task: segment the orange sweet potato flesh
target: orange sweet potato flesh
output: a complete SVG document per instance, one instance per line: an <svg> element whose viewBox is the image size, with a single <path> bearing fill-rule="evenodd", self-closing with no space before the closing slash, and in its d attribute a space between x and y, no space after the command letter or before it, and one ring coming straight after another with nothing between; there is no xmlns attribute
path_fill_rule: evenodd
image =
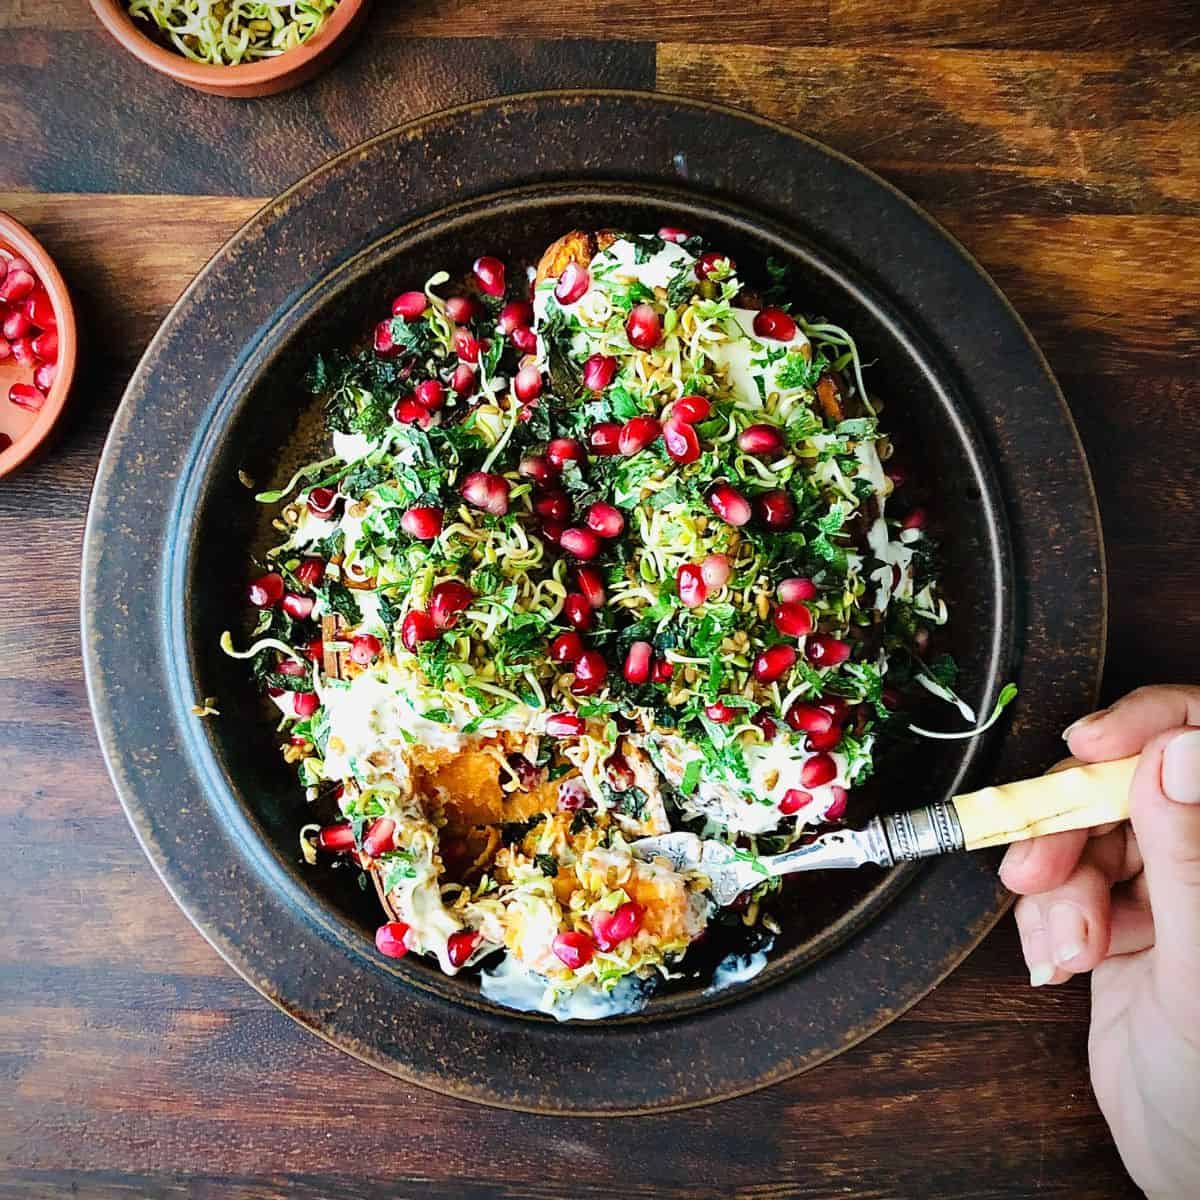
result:
<svg viewBox="0 0 1200 1200"><path fill-rule="evenodd" d="M617 234L611 230L591 231L574 230L560 237L547 248L539 262L535 277L535 285L549 278L558 278L570 262L582 267L587 267L594 256L617 240Z"/></svg>

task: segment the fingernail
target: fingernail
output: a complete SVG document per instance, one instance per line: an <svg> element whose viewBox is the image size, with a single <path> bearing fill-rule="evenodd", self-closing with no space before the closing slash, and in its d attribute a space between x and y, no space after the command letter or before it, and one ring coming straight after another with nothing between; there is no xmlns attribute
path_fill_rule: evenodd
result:
<svg viewBox="0 0 1200 1200"><path fill-rule="evenodd" d="M1165 794L1173 801L1184 804L1200 804L1200 729L1179 734L1168 743L1164 753L1162 772L1162 784Z"/></svg>
<svg viewBox="0 0 1200 1200"><path fill-rule="evenodd" d="M1082 912L1076 905L1069 903L1059 903L1052 906L1047 915L1047 925L1053 949L1054 961L1060 965L1068 965L1083 953L1087 936L1087 922Z"/></svg>
<svg viewBox="0 0 1200 1200"><path fill-rule="evenodd" d="M1032 849L1032 843L1028 840L1013 843L1009 846L1002 860L999 873L1002 877L1007 871L1018 869L1028 857Z"/></svg>
<svg viewBox="0 0 1200 1200"><path fill-rule="evenodd" d="M1046 963L1037 963L1030 967L1030 985L1036 988L1048 984L1054 975L1054 968L1052 964Z"/></svg>
<svg viewBox="0 0 1200 1200"><path fill-rule="evenodd" d="M1064 742L1068 742L1073 733L1080 730L1104 716L1111 710L1107 708L1087 715L1077 720L1070 725L1063 731L1062 736Z"/></svg>

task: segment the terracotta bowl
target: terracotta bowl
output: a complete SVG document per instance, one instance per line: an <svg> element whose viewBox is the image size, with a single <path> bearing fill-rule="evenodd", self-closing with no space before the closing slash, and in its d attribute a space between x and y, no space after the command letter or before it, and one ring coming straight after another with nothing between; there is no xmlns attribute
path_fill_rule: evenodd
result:
<svg viewBox="0 0 1200 1200"><path fill-rule="evenodd" d="M308 80L331 64L348 47L354 33L360 28L370 0L343 0L314 37L302 45L277 57L237 66L222 66L196 63L159 43L146 33L144 24L131 18L124 0L90 0L91 6L110 34L127 50L149 66L180 83L200 91L227 97L248 98L270 95L290 89Z"/></svg>
<svg viewBox="0 0 1200 1200"><path fill-rule="evenodd" d="M50 256L28 229L6 214L0 211L0 255L6 259L16 256L26 259L49 295L55 314L59 345L55 380L39 412L33 413L12 404L7 397L12 384L32 384L32 368L16 364L11 357L0 363L0 436L0 447L10 439L12 444L0 450L0 478L14 471L43 447L63 411L74 374L77 350L77 333L74 312L65 282Z"/></svg>

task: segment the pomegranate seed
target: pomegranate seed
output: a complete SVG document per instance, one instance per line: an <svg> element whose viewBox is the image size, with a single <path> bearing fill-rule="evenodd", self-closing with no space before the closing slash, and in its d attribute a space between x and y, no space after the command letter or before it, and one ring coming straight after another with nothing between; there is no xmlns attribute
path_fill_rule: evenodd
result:
<svg viewBox="0 0 1200 1200"><path fill-rule="evenodd" d="M372 822L363 838L362 847L364 852L372 857L377 857L394 848L395 823L391 818L382 817Z"/></svg>
<svg viewBox="0 0 1200 1200"><path fill-rule="evenodd" d="M678 568L676 577L678 594L681 602L685 607L695 608L706 602L708 590L703 578L703 573L700 564L686 563Z"/></svg>
<svg viewBox="0 0 1200 1200"><path fill-rule="evenodd" d="M810 792L799 789L788 789L779 803L779 810L785 815L792 815L813 802L813 798Z"/></svg>
<svg viewBox="0 0 1200 1200"><path fill-rule="evenodd" d="M690 394L682 397L675 403L672 409L672 417L691 424L703 421L711 414L711 405L708 399L701 395L695 394Z"/></svg>
<svg viewBox="0 0 1200 1200"><path fill-rule="evenodd" d="M839 696L828 694L821 697L818 702L820 706L831 714L835 723L844 723L849 713L849 705L846 700Z"/></svg>
<svg viewBox="0 0 1200 1200"><path fill-rule="evenodd" d="M834 749L842 739L843 731L839 725L832 725L829 729L822 732L810 732L807 736L807 744L810 749L816 751L829 751Z"/></svg>
<svg viewBox="0 0 1200 1200"><path fill-rule="evenodd" d="M46 291L38 289L25 301L24 313L33 326L41 330L56 328L57 320L53 304Z"/></svg>
<svg viewBox="0 0 1200 1200"><path fill-rule="evenodd" d="M322 519L327 519L332 516L338 502L338 495L335 489L327 487L314 487L309 492L306 499L307 506L312 514Z"/></svg>
<svg viewBox="0 0 1200 1200"><path fill-rule="evenodd" d="M431 591L429 601L429 613L435 627L440 630L455 628L459 614L467 609L474 597L474 592L466 585L455 578L438 583Z"/></svg>
<svg viewBox="0 0 1200 1200"><path fill-rule="evenodd" d="M593 427L589 435L589 445L592 453L601 456L610 456L618 453L622 426L615 422L602 422Z"/></svg>
<svg viewBox="0 0 1200 1200"><path fill-rule="evenodd" d="M721 264L727 264L729 273L735 272L736 266L734 260L725 254L714 251L709 251L700 256L695 265L695 275L702 280L707 279Z"/></svg>
<svg viewBox="0 0 1200 1200"><path fill-rule="evenodd" d="M751 506L744 496L729 484L721 482L713 488L708 497L709 504L716 515L728 524L737 527L745 525L751 519Z"/></svg>
<svg viewBox="0 0 1200 1200"><path fill-rule="evenodd" d="M630 647L625 660L623 672L626 680L632 684L642 684L648 682L650 675L653 649L650 643L643 641L635 641Z"/></svg>
<svg viewBox="0 0 1200 1200"><path fill-rule="evenodd" d="M526 403L540 395L543 389L543 381L541 373L535 364L531 363L521 367L518 371L514 381L513 389L519 401Z"/></svg>
<svg viewBox="0 0 1200 1200"><path fill-rule="evenodd" d="M624 756L619 754L615 754L607 760L605 767L605 773L608 783L619 791L625 791L634 786L635 782L635 775Z"/></svg>
<svg viewBox="0 0 1200 1200"><path fill-rule="evenodd" d="M851 648L848 643L827 635L817 634L809 637L805 648L808 661L816 666L836 667L850 658Z"/></svg>
<svg viewBox="0 0 1200 1200"><path fill-rule="evenodd" d="M537 349L537 336L530 327L518 327L513 330L509 337L515 349L522 354L534 354Z"/></svg>
<svg viewBox="0 0 1200 1200"><path fill-rule="evenodd" d="M373 347L377 356L387 358L395 357L403 352L403 346L394 340L392 332L391 318L378 323L374 330L373 341Z"/></svg>
<svg viewBox="0 0 1200 1200"><path fill-rule="evenodd" d="M582 375L584 387L595 393L602 393L611 383L615 375L618 364L615 358L599 354L594 354L587 359L584 365Z"/></svg>
<svg viewBox="0 0 1200 1200"><path fill-rule="evenodd" d="M14 340L27 334L32 327L30 322L23 312L13 309L4 318L0 330L7 339Z"/></svg>
<svg viewBox="0 0 1200 1200"><path fill-rule="evenodd" d="M686 230L674 227L662 226L658 232L658 236L665 241L676 243L680 243L686 240L692 236L690 232Z"/></svg>
<svg viewBox="0 0 1200 1200"><path fill-rule="evenodd" d="M914 508L904 519L901 526L902 530L917 529L923 529L927 521L927 514L925 509L921 508Z"/></svg>
<svg viewBox="0 0 1200 1200"><path fill-rule="evenodd" d="M8 395L9 400L12 404L31 412L37 412L41 410L45 400L44 394L35 386L19 383L11 385Z"/></svg>
<svg viewBox="0 0 1200 1200"><path fill-rule="evenodd" d="M663 439L668 455L676 462L683 464L694 462L700 457L701 450L699 440L695 430L691 424L672 418L663 426Z"/></svg>
<svg viewBox="0 0 1200 1200"><path fill-rule="evenodd" d="M818 787L827 783L836 777L837 769L835 761L827 754L818 754L805 762L801 770L801 783L807 789Z"/></svg>
<svg viewBox="0 0 1200 1200"><path fill-rule="evenodd" d="M443 510L437 507L427 506L418 506L406 510L401 519L402 530L418 540L434 540L440 533L443 526Z"/></svg>
<svg viewBox="0 0 1200 1200"><path fill-rule="evenodd" d="M547 717L545 723L545 730L548 735L556 737L568 737L577 736L583 733L586 727L584 720L573 713L561 712Z"/></svg>
<svg viewBox="0 0 1200 1200"><path fill-rule="evenodd" d="M11 347L8 341L2 337L0 337L0 361L3 361L11 357Z"/></svg>
<svg viewBox="0 0 1200 1200"><path fill-rule="evenodd" d="M767 307L756 314L753 323L754 333L760 338L788 342L795 338L797 331L797 325L794 319L781 308Z"/></svg>
<svg viewBox="0 0 1200 1200"><path fill-rule="evenodd" d="M643 303L633 307L625 323L626 335L632 347L644 351L649 351L659 344L662 334L662 324L660 316L652 306Z"/></svg>
<svg viewBox="0 0 1200 1200"><path fill-rule="evenodd" d="M848 803L848 794L847 790L837 785L831 786L832 800L824 815L826 821L838 821L845 815Z"/></svg>
<svg viewBox="0 0 1200 1200"><path fill-rule="evenodd" d="M644 907L633 901L627 901L611 913L602 912L594 915L590 920L596 945L603 950L608 951L635 935L642 926L644 915Z"/></svg>
<svg viewBox="0 0 1200 1200"><path fill-rule="evenodd" d="M463 296L455 296L447 299L445 305L447 314L454 323L460 325L465 325L482 314L482 306L474 298Z"/></svg>
<svg viewBox="0 0 1200 1200"><path fill-rule="evenodd" d="M355 845L352 824L348 821L343 821L324 826L318 831L317 840L317 848L333 853L341 853L354 849Z"/></svg>
<svg viewBox="0 0 1200 1200"><path fill-rule="evenodd" d="M625 527L625 519L620 510L609 504L602 502L595 502L589 508L585 516L585 521L588 527L600 537L611 539L619 536Z"/></svg>
<svg viewBox="0 0 1200 1200"><path fill-rule="evenodd" d="M407 322L416 320L425 312L428 305L428 299L424 292L418 291L407 291L395 297L391 306L393 316L399 317Z"/></svg>
<svg viewBox="0 0 1200 1200"><path fill-rule="evenodd" d="M505 266L503 262L495 257L484 256L477 259L473 265L473 273L481 289L488 295L495 297L503 296L505 289Z"/></svg>
<svg viewBox="0 0 1200 1200"><path fill-rule="evenodd" d="M774 489L759 496L756 500L756 506L760 520L766 527L774 529L782 529L790 527L795 517L795 506L789 494L781 489Z"/></svg>
<svg viewBox="0 0 1200 1200"><path fill-rule="evenodd" d="M579 589L593 609L601 609L606 603L606 594L603 579L599 572L593 568L582 566L577 568L576 577Z"/></svg>
<svg viewBox="0 0 1200 1200"><path fill-rule="evenodd" d="M319 698L315 692L296 692L293 697L293 707L295 715L303 719L310 717L315 713L320 706Z"/></svg>
<svg viewBox="0 0 1200 1200"><path fill-rule="evenodd" d="M406 649L415 653L419 644L432 639L438 635L437 627L428 613L420 610L412 610L403 619L401 627L401 641Z"/></svg>
<svg viewBox="0 0 1200 1200"><path fill-rule="evenodd" d="M563 613L568 622L579 630L586 631L590 629L594 619L593 615L595 611L585 596L581 593L570 593L564 598L563 607Z"/></svg>
<svg viewBox="0 0 1200 1200"><path fill-rule="evenodd" d="M585 650L583 642L578 633L570 631L559 635L551 642L549 654L552 661L559 664L574 665Z"/></svg>
<svg viewBox="0 0 1200 1200"><path fill-rule="evenodd" d="M605 681L608 669L604 658L595 650L584 651L575 665L575 678L571 690L579 694L592 694L600 690Z"/></svg>
<svg viewBox="0 0 1200 1200"><path fill-rule="evenodd" d="M543 455L527 455L520 460L518 471L524 477L532 479L539 483L546 483L556 476L557 472L547 457Z"/></svg>
<svg viewBox="0 0 1200 1200"><path fill-rule="evenodd" d="M454 330L453 339L453 347L455 352L464 363L477 363L481 347L479 340L466 329L460 327Z"/></svg>
<svg viewBox="0 0 1200 1200"><path fill-rule="evenodd" d="M430 379L418 383L414 389L413 397L416 402L430 412L435 412L443 406L445 398L445 389L442 383L437 380Z"/></svg>
<svg viewBox="0 0 1200 1200"><path fill-rule="evenodd" d="M558 542L562 549L577 558L589 560L597 556L600 551L600 541L590 529L575 527L569 527L563 532Z"/></svg>
<svg viewBox="0 0 1200 1200"><path fill-rule="evenodd" d="M817 705L802 701L798 701L789 708L785 718L789 726L798 731L808 733L822 733L828 731L834 724L833 716L825 709Z"/></svg>
<svg viewBox="0 0 1200 1200"><path fill-rule="evenodd" d="M594 945L591 939L581 932L567 931L557 935L552 944L552 949L556 957L569 969L576 970L586 965L593 957Z"/></svg>
<svg viewBox="0 0 1200 1200"><path fill-rule="evenodd" d="M569 497L562 491L549 491L536 497L534 501L534 508L538 515L549 520L559 522L565 521L571 513L571 505Z"/></svg>
<svg viewBox="0 0 1200 1200"><path fill-rule="evenodd" d="M792 603L814 599L817 595L817 589L815 585L810 579L799 577L794 577L782 581L778 587L780 599L786 603Z"/></svg>
<svg viewBox="0 0 1200 1200"><path fill-rule="evenodd" d="M761 730L765 741L774 740L778 733L777 723L766 709L762 709L750 718L751 723Z"/></svg>
<svg viewBox="0 0 1200 1200"><path fill-rule="evenodd" d="M33 292L36 285L36 279L30 272L19 268L14 269L10 262L8 271L0 286L0 301L10 304L16 304L23 300Z"/></svg>
<svg viewBox="0 0 1200 1200"><path fill-rule="evenodd" d="M463 482L460 490L465 500L472 505L495 516L503 516L508 512L510 483L502 476L480 471L470 473Z"/></svg>
<svg viewBox="0 0 1200 1200"><path fill-rule="evenodd" d="M708 719L718 724L726 724L731 722L735 717L737 710L723 703L718 702L707 706L704 711Z"/></svg>
<svg viewBox="0 0 1200 1200"><path fill-rule="evenodd" d="M323 662L324 654L324 641L320 638L316 638L307 643L306 648L306 652L310 660L315 663L319 664Z"/></svg>
<svg viewBox="0 0 1200 1200"><path fill-rule="evenodd" d="M432 415L429 410L416 399L415 394L400 398L393 407L393 419L402 424L417 424L422 428L429 428L432 423Z"/></svg>
<svg viewBox="0 0 1200 1200"><path fill-rule="evenodd" d="M577 439L566 437L553 439L547 446L546 456L554 467L561 470L566 463L570 461L581 463L586 462L586 451L582 445Z"/></svg>
<svg viewBox="0 0 1200 1200"><path fill-rule="evenodd" d="M306 587L314 587L320 583L324 577L326 566L325 561L318 557L304 557L301 561L295 572L297 580Z"/></svg>
<svg viewBox="0 0 1200 1200"><path fill-rule="evenodd" d="M34 386L44 394L48 394L53 384L57 369L56 365L51 363L43 363L37 367L33 376ZM0 353L0 358L4 357Z"/></svg>
<svg viewBox="0 0 1200 1200"><path fill-rule="evenodd" d="M514 330L528 328L533 324L534 316L533 309L529 303L519 300L513 300L504 305L497 318L497 328L506 335L511 335Z"/></svg>
<svg viewBox="0 0 1200 1200"><path fill-rule="evenodd" d="M251 603L258 607L272 607L282 600L285 588L283 578L279 573L272 572L263 575L251 582L248 593L248 597Z"/></svg>
<svg viewBox="0 0 1200 1200"><path fill-rule="evenodd" d="M451 389L461 398L468 398L474 394L476 382L475 373L468 364L460 363L454 370L451 381Z"/></svg>
<svg viewBox="0 0 1200 1200"><path fill-rule="evenodd" d="M410 928L406 923L399 921L392 921L381 926L376 930L375 941L376 947L381 954L393 958L403 958L408 951L406 940Z"/></svg>
<svg viewBox="0 0 1200 1200"><path fill-rule="evenodd" d="M481 942L482 938L479 932L472 930L459 930L449 936L447 943L447 956L451 964L456 967L461 967L466 964Z"/></svg>
<svg viewBox="0 0 1200 1200"><path fill-rule="evenodd" d="M22 270L33 274L33 268L24 256L14 255L6 261L6 268L9 271ZM0 273L0 279L3 279L3 273ZM0 260L4 257L0 255Z"/></svg>
<svg viewBox="0 0 1200 1200"><path fill-rule="evenodd" d="M295 619L302 620L309 618L315 605L315 598L311 596L303 596L293 593L287 593L281 603L282 609Z"/></svg>
<svg viewBox="0 0 1200 1200"><path fill-rule="evenodd" d="M797 658L796 650L792 646L785 644L778 644L765 650L757 656L753 666L754 675L761 682L772 682L784 676L793 666Z"/></svg>
<svg viewBox="0 0 1200 1200"><path fill-rule="evenodd" d="M294 677L301 677L306 676L308 672L304 662L288 657L279 660L276 669L279 674Z"/></svg>
<svg viewBox="0 0 1200 1200"><path fill-rule="evenodd" d="M738 446L743 452L757 456L769 456L778 454L783 451L785 444L783 437L778 428L769 424L761 423L752 425L743 430L738 438Z"/></svg>
<svg viewBox="0 0 1200 1200"><path fill-rule="evenodd" d="M383 648L380 639L372 635L366 634L360 634L352 640L349 656L352 662L364 666L370 665L378 656Z"/></svg>
<svg viewBox="0 0 1200 1200"><path fill-rule="evenodd" d="M731 565L728 557L722 554L710 554L700 564L701 573L703 581L707 587L714 590L723 587L729 580L731 573Z"/></svg>
<svg viewBox="0 0 1200 1200"><path fill-rule="evenodd" d="M10 342L11 354L14 361L20 365L32 368L36 366L38 361L34 353L32 340L28 337L23 337Z"/></svg>
<svg viewBox="0 0 1200 1200"><path fill-rule="evenodd" d="M646 415L633 417L625 423L620 432L618 447L621 454L627 456L635 455L650 445L660 436L661 426L656 418Z"/></svg>
<svg viewBox="0 0 1200 1200"><path fill-rule="evenodd" d="M801 602L784 602L775 607L773 616L775 627L782 636L799 638L810 634L814 627L814 620L811 611Z"/></svg>
<svg viewBox="0 0 1200 1200"><path fill-rule="evenodd" d="M554 289L554 295L559 304L565 306L575 303L586 293L590 286L590 275L588 271L573 262L569 262L562 272L557 281Z"/></svg>
<svg viewBox="0 0 1200 1200"><path fill-rule="evenodd" d="M661 660L654 663L652 674L652 680L656 683L663 683L668 681L673 677L674 671L674 664L668 661Z"/></svg>

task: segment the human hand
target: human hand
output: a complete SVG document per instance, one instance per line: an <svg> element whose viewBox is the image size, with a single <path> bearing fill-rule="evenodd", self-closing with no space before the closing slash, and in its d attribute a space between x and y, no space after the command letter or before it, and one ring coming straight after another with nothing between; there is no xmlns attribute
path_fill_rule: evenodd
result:
<svg viewBox="0 0 1200 1200"><path fill-rule="evenodd" d="M1158 686L1139 689L1104 711L1088 716L1067 730L1067 743L1076 761L1099 762L1141 753L1130 791L1131 822L1063 833L1011 845L1000 868L1003 882L1020 897L1014 910L1033 986L1060 983L1081 972L1092 970L1092 1012L1089 1054L1094 1091L1131 1177L1152 1198L1200 1197L1200 727L1200 688Z"/></svg>

